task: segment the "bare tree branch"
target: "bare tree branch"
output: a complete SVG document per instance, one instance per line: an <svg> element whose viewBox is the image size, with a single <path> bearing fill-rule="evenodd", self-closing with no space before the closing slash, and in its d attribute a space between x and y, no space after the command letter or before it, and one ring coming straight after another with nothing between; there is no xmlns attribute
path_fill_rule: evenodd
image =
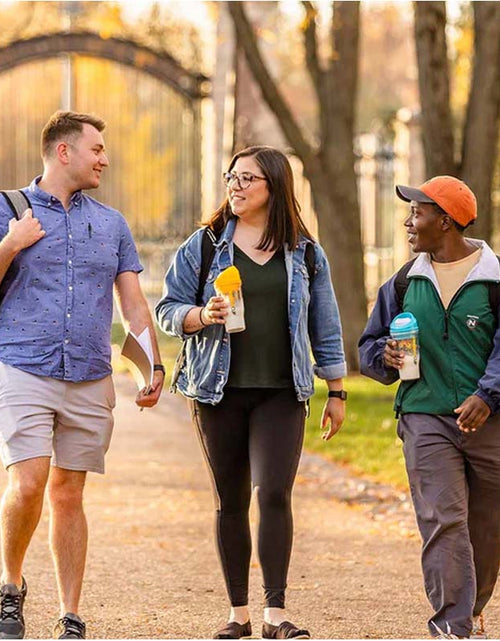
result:
<svg viewBox="0 0 500 641"><path fill-rule="evenodd" d="M228 2L228 7L236 27L236 34L251 70L269 107L279 119L284 135L302 161L305 175L310 182L321 242L333 268L332 277L340 305L344 328L344 343L347 361L351 369L358 369L357 343L366 321L366 299L364 293L364 268L353 144L353 129L358 59L359 2L341 2L337 17L338 58L328 71L322 69L322 85L318 97L318 109L321 145L316 151L305 139L305 133L299 129L267 69L257 48L255 36L242 9L243 2ZM309 23L309 32L306 36L306 47L309 47L307 72L311 76L321 68L317 56L317 43L314 29ZM333 88L339 96L335 101L332 97ZM312 7L311 3L303 3L306 11Z"/></svg>
<svg viewBox="0 0 500 641"><path fill-rule="evenodd" d="M313 3L308 0L303 0L303 4L305 11L305 16L302 25L304 36L304 43L306 55L306 64L313 82L314 87L319 100L321 101L323 96L324 85L322 81L323 72L321 68L318 56L318 49L316 27L316 18L318 13Z"/></svg>
<svg viewBox="0 0 500 641"><path fill-rule="evenodd" d="M314 150L305 138L291 111L270 75L258 47L255 34L244 10L244 2L230 2L225 3L234 23L238 40L243 48L248 63L254 76L260 85L264 98L270 108L276 116L289 142L305 165L314 154Z"/></svg>

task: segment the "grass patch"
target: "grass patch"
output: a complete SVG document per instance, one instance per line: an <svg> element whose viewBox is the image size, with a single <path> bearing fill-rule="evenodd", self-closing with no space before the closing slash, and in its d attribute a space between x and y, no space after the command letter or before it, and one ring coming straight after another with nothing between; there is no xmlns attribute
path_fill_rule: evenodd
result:
<svg viewBox="0 0 500 641"><path fill-rule="evenodd" d="M396 421L394 417L393 401L397 386L384 386L363 376L353 376L346 379L345 388L348 392L348 397L345 422L340 432L327 442L321 440L319 428L322 410L327 397L326 385L320 381L316 381L317 392L311 400L311 415L307 422L306 429L305 445L308 450L318 453L333 461L347 465L358 474L370 477L378 481L395 485L407 489L407 481L401 443L396 433Z"/></svg>
<svg viewBox="0 0 500 641"><path fill-rule="evenodd" d="M319 428L322 410L327 397L326 385L322 381L316 380L317 392L311 400L311 415L306 424L305 448L336 462L348 465L354 472L363 476L368 476L378 481L406 488L407 482L401 445L396 433L396 422L392 408L396 385L387 387L362 376L353 376L346 379L345 387L349 394L347 405L346 419L340 432L328 442L321 441ZM162 361L166 368L166 393L169 383L174 362L182 341L157 331ZM124 332L121 323L114 323L112 327L112 342L121 346L124 339ZM124 371L126 367L123 359L115 359L113 366L116 371Z"/></svg>

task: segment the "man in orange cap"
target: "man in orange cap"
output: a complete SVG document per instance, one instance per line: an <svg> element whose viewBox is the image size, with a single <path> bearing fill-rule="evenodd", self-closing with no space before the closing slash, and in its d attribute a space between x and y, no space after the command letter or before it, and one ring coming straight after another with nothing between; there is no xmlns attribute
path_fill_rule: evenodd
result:
<svg viewBox="0 0 500 641"><path fill-rule="evenodd" d="M484 241L467 238L463 232L477 217L476 197L464 182L449 176L438 176L415 188L397 185L397 197L410 203L410 211L405 223L409 243L418 256L407 264L380 288L376 304L360 341L361 372L385 384L391 384L398 379L404 356L388 332L391 320L401 312L412 312L419 326L420 375L418 379L401 381L395 404L416 517L423 541L422 562L426 593L435 612L429 621L430 635L448 638L485 638L482 612L494 589L500 563L500 338L498 318L500 266L498 258Z"/></svg>

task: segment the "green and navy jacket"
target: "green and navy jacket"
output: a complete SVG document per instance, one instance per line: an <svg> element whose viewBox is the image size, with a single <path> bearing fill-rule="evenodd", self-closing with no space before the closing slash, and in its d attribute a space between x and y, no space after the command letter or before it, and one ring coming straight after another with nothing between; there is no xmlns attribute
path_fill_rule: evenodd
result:
<svg viewBox="0 0 500 641"><path fill-rule="evenodd" d="M383 355L391 320L402 311L413 313L418 321L420 352L420 378L414 381L401 381L395 401L396 413L423 413L441 415L454 415L454 411L468 396L475 394L488 404L493 415L500 411L500 334L498 326L499 310L492 310L489 297L489 282L500 283L500 267L498 258L484 241L467 239L482 249L480 259L445 309L440 298L438 282L428 254L420 254L408 272L408 286L402 302L398 301L395 286L396 274L380 288L376 303L359 343L361 372L382 383L389 385L399 379L398 371L384 364Z"/></svg>

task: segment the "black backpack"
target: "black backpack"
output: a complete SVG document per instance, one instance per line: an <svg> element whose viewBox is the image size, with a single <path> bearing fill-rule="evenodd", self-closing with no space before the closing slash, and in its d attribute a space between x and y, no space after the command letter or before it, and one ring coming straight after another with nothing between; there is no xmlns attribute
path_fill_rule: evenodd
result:
<svg viewBox="0 0 500 641"><path fill-rule="evenodd" d="M398 305L402 310L404 298L409 284L408 274L416 259L416 257L403 265L397 273L394 284ZM492 282L488 282L488 291L490 308L497 322L498 322L498 308L500 304L500 283ZM500 263L500 258L498 255L497 258Z"/></svg>

